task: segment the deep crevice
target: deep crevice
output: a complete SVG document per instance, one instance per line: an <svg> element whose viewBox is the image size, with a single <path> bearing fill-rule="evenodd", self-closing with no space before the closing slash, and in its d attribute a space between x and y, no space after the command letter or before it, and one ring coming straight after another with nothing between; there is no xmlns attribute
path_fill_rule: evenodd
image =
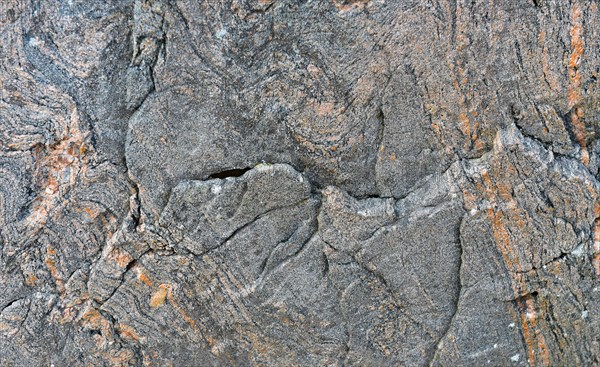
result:
<svg viewBox="0 0 600 367"><path fill-rule="evenodd" d="M11 301L9 301L5 306L4 305L0 311L1 314L5 309L9 307L15 303L25 298L18 298Z"/></svg>
<svg viewBox="0 0 600 367"><path fill-rule="evenodd" d="M246 172L250 171L253 168L247 167L246 168L234 169L226 170L214 173L208 176L208 179L223 179L243 176Z"/></svg>

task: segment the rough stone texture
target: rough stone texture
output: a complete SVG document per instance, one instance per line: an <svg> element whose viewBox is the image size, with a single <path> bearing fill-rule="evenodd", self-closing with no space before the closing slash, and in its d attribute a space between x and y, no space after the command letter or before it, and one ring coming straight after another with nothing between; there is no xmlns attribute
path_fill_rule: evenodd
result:
<svg viewBox="0 0 600 367"><path fill-rule="evenodd" d="M97 0L2 0L0 10L0 366L600 366L600 139L600 3L595 0Z"/></svg>

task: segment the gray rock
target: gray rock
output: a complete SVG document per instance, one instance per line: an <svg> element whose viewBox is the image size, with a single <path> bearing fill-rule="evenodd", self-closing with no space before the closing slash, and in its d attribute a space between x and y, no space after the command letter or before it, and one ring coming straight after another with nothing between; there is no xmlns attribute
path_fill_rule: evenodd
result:
<svg viewBox="0 0 600 367"><path fill-rule="evenodd" d="M342 0L228 0L224 1L152 0L59 1L5 0L0 8L0 349L1 366L600 366L600 140L596 139L600 118L600 12L597 0L550 1Z"/></svg>

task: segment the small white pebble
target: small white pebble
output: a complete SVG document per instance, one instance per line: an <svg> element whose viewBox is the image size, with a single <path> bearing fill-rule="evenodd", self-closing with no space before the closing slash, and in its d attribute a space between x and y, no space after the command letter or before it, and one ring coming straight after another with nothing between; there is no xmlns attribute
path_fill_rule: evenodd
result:
<svg viewBox="0 0 600 367"><path fill-rule="evenodd" d="M211 187L211 191L213 194L217 194L221 192L222 188L220 185L214 185Z"/></svg>
<svg viewBox="0 0 600 367"><path fill-rule="evenodd" d="M221 39L226 35L228 34L227 30L224 28L220 29L216 34L216 37L220 39Z"/></svg>
<svg viewBox="0 0 600 367"><path fill-rule="evenodd" d="M510 328L514 328L515 327L515 323L512 323L507 326Z"/></svg>
<svg viewBox="0 0 600 367"><path fill-rule="evenodd" d="M511 357L511 361L516 362L518 362L520 358L520 354L517 354Z"/></svg>
<svg viewBox="0 0 600 367"><path fill-rule="evenodd" d="M37 47L44 44L44 42L35 37L31 37L28 42L30 46Z"/></svg>
<svg viewBox="0 0 600 367"><path fill-rule="evenodd" d="M586 310L582 311L581 316L582 319L584 319L588 317L588 312L589 311Z"/></svg>

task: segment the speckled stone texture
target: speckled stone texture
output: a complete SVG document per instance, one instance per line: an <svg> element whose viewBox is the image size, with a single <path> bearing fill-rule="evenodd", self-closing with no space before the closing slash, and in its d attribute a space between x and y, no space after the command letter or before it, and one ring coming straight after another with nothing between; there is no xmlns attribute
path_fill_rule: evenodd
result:
<svg viewBox="0 0 600 367"><path fill-rule="evenodd" d="M0 366L600 366L600 129L600 2L591 0L1 0L0 17Z"/></svg>

